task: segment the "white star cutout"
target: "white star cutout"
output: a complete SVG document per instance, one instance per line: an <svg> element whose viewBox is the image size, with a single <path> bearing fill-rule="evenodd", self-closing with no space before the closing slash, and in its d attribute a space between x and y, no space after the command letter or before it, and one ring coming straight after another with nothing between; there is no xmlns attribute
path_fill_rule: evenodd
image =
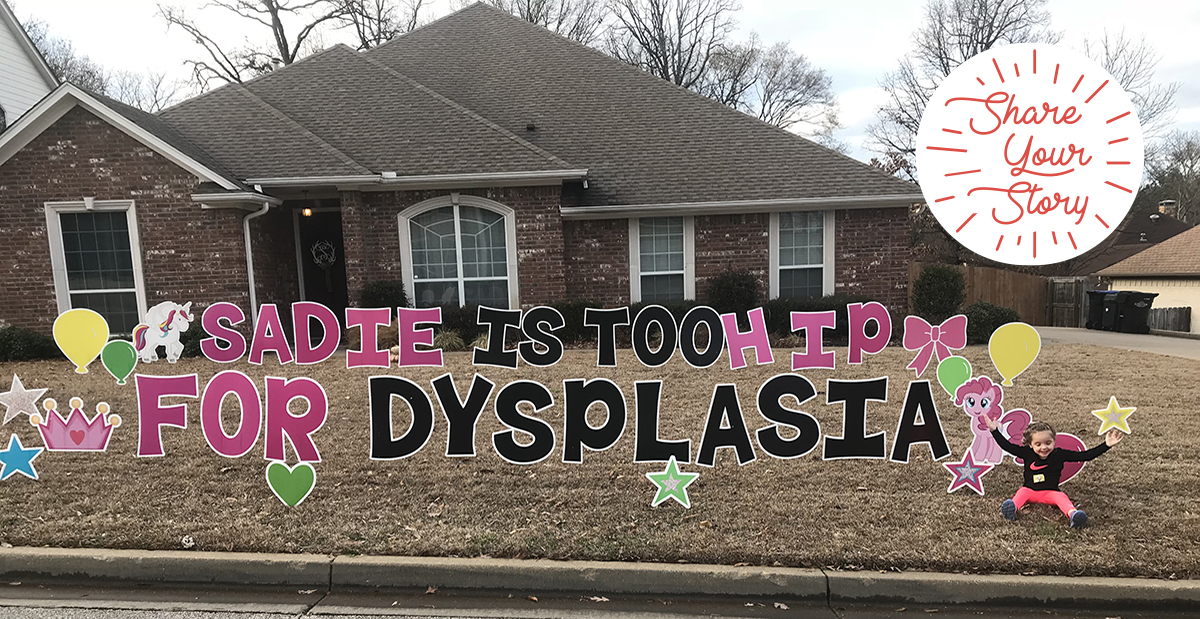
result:
<svg viewBox="0 0 1200 619"><path fill-rule="evenodd" d="M0 394L0 404L4 404L7 408L3 421L4 425L20 414L31 415L38 413L37 401L49 390L47 388L26 390L18 376L14 374L10 390Z"/></svg>

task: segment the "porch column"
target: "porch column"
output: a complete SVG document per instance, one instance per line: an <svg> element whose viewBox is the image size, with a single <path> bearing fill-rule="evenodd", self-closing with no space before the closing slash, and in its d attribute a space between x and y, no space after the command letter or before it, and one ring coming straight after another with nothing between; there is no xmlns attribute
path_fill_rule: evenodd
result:
<svg viewBox="0 0 1200 619"><path fill-rule="evenodd" d="M349 307L359 307L361 296L366 283L366 256L364 239L366 227L366 215L360 191L344 191L340 195L347 288Z"/></svg>

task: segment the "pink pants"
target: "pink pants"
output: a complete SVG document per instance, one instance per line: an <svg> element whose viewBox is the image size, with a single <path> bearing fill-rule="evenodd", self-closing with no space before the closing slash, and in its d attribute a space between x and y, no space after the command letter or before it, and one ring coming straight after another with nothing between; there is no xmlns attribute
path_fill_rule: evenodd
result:
<svg viewBox="0 0 1200 619"><path fill-rule="evenodd" d="M1075 508L1068 496L1063 491L1035 490L1026 487L1021 487L1012 498L1018 510L1028 502L1056 505L1069 519Z"/></svg>

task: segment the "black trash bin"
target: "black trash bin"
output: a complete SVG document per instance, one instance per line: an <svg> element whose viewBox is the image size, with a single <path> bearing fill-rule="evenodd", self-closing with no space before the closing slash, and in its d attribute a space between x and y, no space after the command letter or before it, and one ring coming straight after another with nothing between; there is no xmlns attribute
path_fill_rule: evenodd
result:
<svg viewBox="0 0 1200 619"><path fill-rule="evenodd" d="M1120 314L1117 325L1117 330L1122 332L1148 334L1150 330L1148 319L1153 300L1159 294L1133 291L1128 291L1120 302Z"/></svg>
<svg viewBox="0 0 1200 619"><path fill-rule="evenodd" d="M1088 298L1088 312L1085 327L1088 329L1098 330L1102 329L1105 311L1104 300L1108 295L1115 294L1117 291L1107 290L1092 290L1087 292Z"/></svg>
<svg viewBox="0 0 1200 619"><path fill-rule="evenodd" d="M1103 296L1103 315L1100 329L1110 331L1117 331L1119 323L1121 307L1127 293L1120 291L1114 291L1114 293Z"/></svg>

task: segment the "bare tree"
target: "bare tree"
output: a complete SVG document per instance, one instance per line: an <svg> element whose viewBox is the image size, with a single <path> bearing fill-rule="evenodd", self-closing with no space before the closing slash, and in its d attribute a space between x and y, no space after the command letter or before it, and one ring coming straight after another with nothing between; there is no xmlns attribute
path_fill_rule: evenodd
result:
<svg viewBox="0 0 1200 619"><path fill-rule="evenodd" d="M1154 75L1160 57L1144 35L1136 41L1126 36L1123 30L1115 35L1106 30L1099 40L1084 39L1084 53L1105 68L1118 82L1129 95L1137 111L1144 135L1148 138L1147 143L1160 136L1173 120L1175 111L1175 97L1179 88L1180 83L1159 84L1154 81Z"/></svg>
<svg viewBox="0 0 1200 619"><path fill-rule="evenodd" d="M198 45L203 48L208 57L204 60L189 60L196 83L202 90L213 79L229 82L240 82L271 70L277 65L290 65L311 48L307 46L323 25L345 17L347 9L346 2L334 0L211 0L206 6L220 8L243 19L255 22L269 30L271 43L266 46L245 45L237 48L227 48L206 32L179 7L158 4L159 14L170 25L180 28ZM288 24L294 22L302 24L294 32Z"/></svg>
<svg viewBox="0 0 1200 619"><path fill-rule="evenodd" d="M586 45L597 43L607 16L607 9L603 0L483 0L484 2L529 22L542 26L566 37ZM457 5L461 8L474 4L476 0L458 0Z"/></svg>
<svg viewBox="0 0 1200 619"><path fill-rule="evenodd" d="M812 65L805 56L796 54L787 43L781 42L771 46L762 55L759 65L759 75L754 87L754 114L770 124L786 129L798 123L806 123L818 121L832 114L833 125L837 126L836 111L829 108L834 102L831 79L825 71Z"/></svg>
<svg viewBox="0 0 1200 619"><path fill-rule="evenodd" d="M169 80L163 72L138 73L126 71L111 74L108 95L124 103L151 113L156 113L177 102L182 89L181 84L174 80Z"/></svg>
<svg viewBox="0 0 1200 619"><path fill-rule="evenodd" d="M736 0L608 0L614 22L609 30L607 44L609 53L617 58L682 87L695 90L702 86L714 57L724 46L735 25L731 14L739 8Z"/></svg>
<svg viewBox="0 0 1200 619"><path fill-rule="evenodd" d="M109 76L106 70L88 56L78 53L71 41L52 35L46 22L31 19L26 21L25 28L31 39L46 61L51 71L58 80L70 82L87 90L103 94L108 90Z"/></svg>
<svg viewBox="0 0 1200 619"><path fill-rule="evenodd" d="M1057 43L1062 34L1049 29L1050 15L1044 8L1049 0L929 0L925 10L926 18L924 25L914 33L914 50L901 61L898 70L884 77L880 85L887 93L887 101L877 110L878 120L867 129L872 149L891 159L893 153L907 160L909 164L895 169L915 180L915 168L912 164L916 135L924 109L933 93L945 77L966 60L997 45L1003 44L1041 42Z"/></svg>
<svg viewBox="0 0 1200 619"><path fill-rule="evenodd" d="M1178 218L1186 222L1195 222L1200 219L1200 131L1174 131L1164 136L1158 149L1146 162L1148 180L1138 194L1134 209L1154 210L1160 201L1171 200L1175 202Z"/></svg>
<svg viewBox="0 0 1200 619"><path fill-rule="evenodd" d="M363 50L379 46L400 35L415 29L420 23L420 14L427 0L341 0L344 14L340 19L344 26L352 28L359 41L358 49Z"/></svg>
<svg viewBox="0 0 1200 619"><path fill-rule="evenodd" d="M803 132L822 144L843 152L849 147L834 138L834 132L841 128L831 79L825 71L812 65L805 56L798 54L785 41L764 48L757 35L752 33L746 43L726 43L714 51L704 78L693 90L778 127L786 129L804 128Z"/></svg>
<svg viewBox="0 0 1200 619"><path fill-rule="evenodd" d="M753 90L760 77L763 52L762 44L756 33L752 33L747 42L725 44L714 50L708 69L703 79L695 88L697 92L731 107L746 110L746 103L753 95Z"/></svg>

